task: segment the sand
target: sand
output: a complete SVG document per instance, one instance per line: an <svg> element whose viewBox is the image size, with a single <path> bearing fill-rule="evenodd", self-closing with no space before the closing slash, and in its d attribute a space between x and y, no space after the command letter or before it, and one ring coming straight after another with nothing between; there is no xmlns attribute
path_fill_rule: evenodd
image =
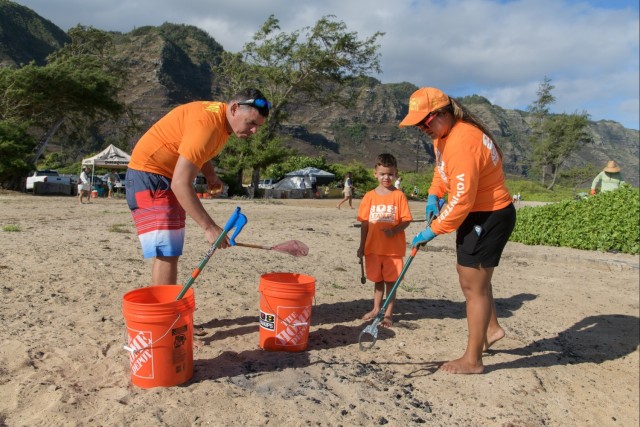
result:
<svg viewBox="0 0 640 427"><path fill-rule="evenodd" d="M337 200L203 200L207 210L222 223L238 205L250 220L237 241L271 245L295 238L309 245L309 256L297 258L278 252L236 247L216 252L194 285L196 304L194 325L205 330L194 349L194 378L178 387L143 389L131 384L121 299L126 292L148 285L150 264L142 259L130 214L123 199L102 199L80 206L76 198L36 196L6 192L0 196L0 282L1 288L0 425L20 426L118 425L122 426L277 425L353 425L518 426L637 426L639 421L639 258L634 256L509 243L493 281L498 314L507 334L484 359L486 370L482 375L451 375L438 370L440 363L463 354L467 332L464 301L455 270L454 235L441 236L416 256L399 290L393 329L381 330L375 347L361 352L357 336L368 323L359 318L372 308L373 283L361 284L356 254L360 230L354 226L356 210L334 208ZM301 353L264 351L259 348L259 280L267 272L298 272L317 278L308 348ZM184 283L209 247L195 223L188 220L185 252L180 263L179 282ZM423 204L410 202L415 218L423 215ZM413 223L407 231L409 240L425 223Z"/></svg>

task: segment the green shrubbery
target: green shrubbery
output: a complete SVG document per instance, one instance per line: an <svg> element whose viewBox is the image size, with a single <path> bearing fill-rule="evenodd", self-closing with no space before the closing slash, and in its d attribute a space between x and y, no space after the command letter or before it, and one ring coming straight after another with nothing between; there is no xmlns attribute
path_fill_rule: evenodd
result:
<svg viewBox="0 0 640 427"><path fill-rule="evenodd" d="M536 207L524 207L518 210L516 227L511 237L512 241L533 245L561 246L587 250L611 251L635 254L640 253L640 193L638 189L626 187L615 191L601 193L584 201L567 201Z"/></svg>

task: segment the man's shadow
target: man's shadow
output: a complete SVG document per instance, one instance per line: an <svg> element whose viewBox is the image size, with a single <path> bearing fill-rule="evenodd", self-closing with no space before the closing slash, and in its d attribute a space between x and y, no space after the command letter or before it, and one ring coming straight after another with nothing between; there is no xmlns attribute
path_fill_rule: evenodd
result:
<svg viewBox="0 0 640 427"><path fill-rule="evenodd" d="M505 369L543 367L572 364L587 363L601 363L623 357L636 351L640 342L639 333L640 319L634 316L612 314L586 317L569 328L556 336L535 341L525 347L509 350L490 350L491 353L502 353L523 356L513 361L487 365L484 372Z"/></svg>

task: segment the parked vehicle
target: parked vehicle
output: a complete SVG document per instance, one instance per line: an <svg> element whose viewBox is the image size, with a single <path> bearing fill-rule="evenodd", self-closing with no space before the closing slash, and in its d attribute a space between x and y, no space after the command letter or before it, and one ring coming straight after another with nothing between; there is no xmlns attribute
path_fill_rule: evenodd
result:
<svg viewBox="0 0 640 427"><path fill-rule="evenodd" d="M258 187L258 188L263 189L272 189L278 180L272 179L273 178L268 178L266 179L259 180Z"/></svg>
<svg viewBox="0 0 640 427"><path fill-rule="evenodd" d="M116 179L114 184L114 188L118 189L119 188L125 188L126 174L125 172L115 173ZM106 183L107 183L108 175L110 174L106 174L98 176Z"/></svg>
<svg viewBox="0 0 640 427"><path fill-rule="evenodd" d="M55 183L71 186L71 176L64 176L60 175L57 171L53 170L42 170L40 171L34 171L26 180L26 185L25 187L26 191L34 191L34 183L38 182L42 182Z"/></svg>

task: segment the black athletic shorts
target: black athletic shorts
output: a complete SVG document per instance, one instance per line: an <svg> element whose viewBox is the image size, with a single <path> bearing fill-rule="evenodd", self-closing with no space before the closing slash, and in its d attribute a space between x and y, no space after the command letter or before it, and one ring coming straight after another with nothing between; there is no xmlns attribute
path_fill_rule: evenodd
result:
<svg viewBox="0 0 640 427"><path fill-rule="evenodd" d="M457 264L468 267L483 267L488 268L498 266L504 248L515 226L516 218L516 211L512 203L501 210L486 212L471 212L457 230L456 240Z"/></svg>

